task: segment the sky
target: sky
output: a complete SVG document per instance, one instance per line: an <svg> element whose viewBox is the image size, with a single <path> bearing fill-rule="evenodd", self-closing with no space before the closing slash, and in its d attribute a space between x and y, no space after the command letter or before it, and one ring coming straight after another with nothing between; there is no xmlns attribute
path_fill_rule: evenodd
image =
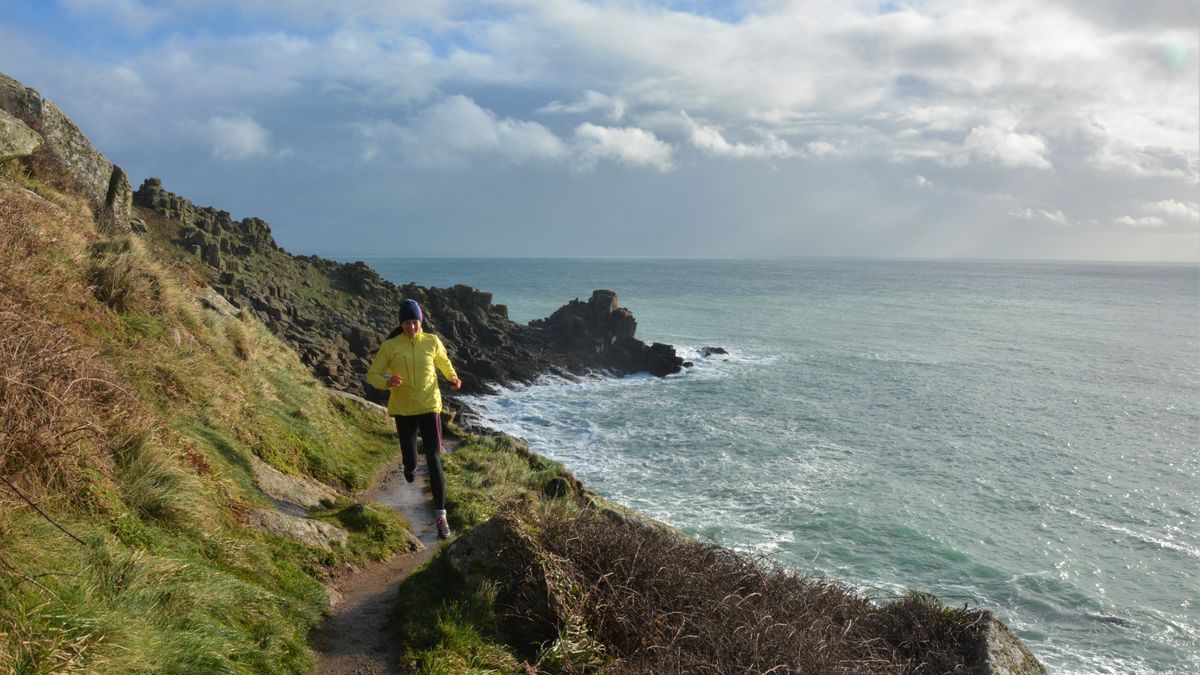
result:
<svg viewBox="0 0 1200 675"><path fill-rule="evenodd" d="M57 104L136 185L149 176L195 203L268 220L278 243L291 252L344 258L371 255L857 257L1200 261L1200 3L1195 0L1018 0L902 1L512 0L482 3L436 0L0 0L0 69Z"/></svg>

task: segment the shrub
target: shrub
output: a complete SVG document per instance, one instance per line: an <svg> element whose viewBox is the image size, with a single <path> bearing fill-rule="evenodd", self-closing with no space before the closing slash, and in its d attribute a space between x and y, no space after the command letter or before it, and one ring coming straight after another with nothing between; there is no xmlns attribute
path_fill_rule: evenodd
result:
<svg viewBox="0 0 1200 675"><path fill-rule="evenodd" d="M543 543L551 553L568 561L578 587L588 589L583 605L583 618L593 635L620 660L622 672L667 673L940 673L969 672L987 613L948 609L930 595L911 595L896 603L878 606L842 583L795 574L761 559L700 542L647 524L615 519L591 511L573 517L544 519L539 523Z"/></svg>

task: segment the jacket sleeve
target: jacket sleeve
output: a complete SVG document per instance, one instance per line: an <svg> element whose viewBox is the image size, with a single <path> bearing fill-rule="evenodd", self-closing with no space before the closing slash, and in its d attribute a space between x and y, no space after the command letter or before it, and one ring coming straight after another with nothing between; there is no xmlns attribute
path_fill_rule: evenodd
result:
<svg viewBox="0 0 1200 675"><path fill-rule="evenodd" d="M386 372L387 365L390 360L390 343L385 341L380 347L369 368L366 377L368 384L377 389L384 390L388 390L387 383L390 378L391 374Z"/></svg>
<svg viewBox="0 0 1200 675"><path fill-rule="evenodd" d="M445 346L438 337L434 357L434 362L447 380L452 380L457 378L457 374L450 361Z"/></svg>

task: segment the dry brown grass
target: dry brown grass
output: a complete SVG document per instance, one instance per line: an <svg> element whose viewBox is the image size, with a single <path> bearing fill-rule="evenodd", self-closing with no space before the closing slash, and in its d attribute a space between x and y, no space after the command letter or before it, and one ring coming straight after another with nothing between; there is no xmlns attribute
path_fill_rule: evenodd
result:
<svg viewBox="0 0 1200 675"><path fill-rule="evenodd" d="M56 483L78 474L74 470L89 449L107 442L128 418L133 400L97 362L95 352L80 344L66 330L13 310L5 300L0 300L0 476L22 483Z"/></svg>
<svg viewBox="0 0 1200 675"><path fill-rule="evenodd" d="M0 499L13 499L21 486L36 493L43 486L69 487L80 475L75 469L84 459L119 436L132 423L137 403L99 358L94 338L71 331L49 317L72 315L102 325L109 321L93 304L81 284L81 260L69 251L84 244L77 232L89 230L71 219L84 217L37 198L9 183L0 197L0 477L10 483Z"/></svg>
<svg viewBox="0 0 1200 675"><path fill-rule="evenodd" d="M126 236L98 242L92 246L92 258L89 262L86 278L94 296L118 313L135 310L150 310L158 299L160 286L156 277L147 271L144 260L134 255L134 240Z"/></svg>
<svg viewBox="0 0 1200 675"><path fill-rule="evenodd" d="M576 517L541 522L544 543L552 553L569 561L579 588L587 589L583 617L594 636L619 660L621 673L968 673L987 613L948 609L931 596L915 594L893 604L877 605L842 583L798 575L759 559L654 528L584 513Z"/></svg>

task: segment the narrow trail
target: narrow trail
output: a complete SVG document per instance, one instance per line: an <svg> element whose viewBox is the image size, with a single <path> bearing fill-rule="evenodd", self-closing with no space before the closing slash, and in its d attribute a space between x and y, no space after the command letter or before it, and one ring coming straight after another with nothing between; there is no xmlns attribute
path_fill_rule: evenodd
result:
<svg viewBox="0 0 1200 675"><path fill-rule="evenodd" d="M419 460L414 483L404 481L402 462L399 455L384 471L375 486L362 494L363 500L388 505L405 518L414 528L413 534L426 546L423 550L395 555L389 559L357 570L329 584L332 612L313 633L311 644L317 656L317 672L323 675L384 675L395 673L399 654L390 623L398 586L414 569L432 557L438 543L431 496L428 486L428 472L423 460ZM457 445L457 439L444 438L444 449L451 452Z"/></svg>

